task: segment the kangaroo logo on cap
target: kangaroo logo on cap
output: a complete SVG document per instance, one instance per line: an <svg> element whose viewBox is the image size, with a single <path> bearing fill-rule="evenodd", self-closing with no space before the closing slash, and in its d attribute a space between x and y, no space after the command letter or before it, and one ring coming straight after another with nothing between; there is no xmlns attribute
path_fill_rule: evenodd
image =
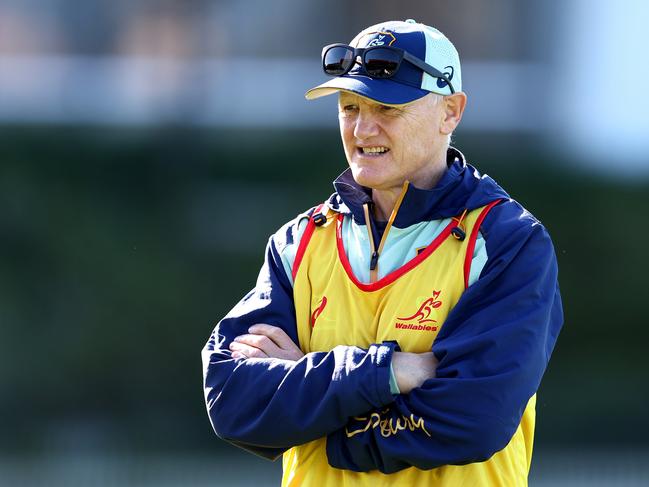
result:
<svg viewBox="0 0 649 487"><path fill-rule="evenodd" d="M384 39L386 38L386 35L379 35L378 37L374 39L369 43L368 43L367 47L380 46L384 45L385 43Z"/></svg>
<svg viewBox="0 0 649 487"><path fill-rule="evenodd" d="M449 81L452 81L454 73L454 68L451 66L445 66L443 74L447 75ZM439 88L443 88L447 86L449 84L442 78L438 78L437 81L437 85ZM450 69L450 73L446 70Z"/></svg>
<svg viewBox="0 0 649 487"><path fill-rule="evenodd" d="M390 46L397 40L393 33L386 31L380 31L378 32L370 32L363 37L368 36L376 35L376 37L370 41L366 46L366 48L386 45Z"/></svg>

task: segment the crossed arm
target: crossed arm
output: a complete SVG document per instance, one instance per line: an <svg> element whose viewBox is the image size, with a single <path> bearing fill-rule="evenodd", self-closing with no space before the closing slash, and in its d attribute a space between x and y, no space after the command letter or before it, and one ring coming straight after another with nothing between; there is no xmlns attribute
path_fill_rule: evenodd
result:
<svg viewBox="0 0 649 487"><path fill-rule="evenodd" d="M250 327L248 333L235 337L229 346L232 353L232 358L274 358L287 360L295 362L305 356L300 349L281 328L266 324L259 323ZM413 389L419 387L427 380L435 377L437 362L433 352L418 353L400 352L394 351L391 364L400 393L407 394Z"/></svg>

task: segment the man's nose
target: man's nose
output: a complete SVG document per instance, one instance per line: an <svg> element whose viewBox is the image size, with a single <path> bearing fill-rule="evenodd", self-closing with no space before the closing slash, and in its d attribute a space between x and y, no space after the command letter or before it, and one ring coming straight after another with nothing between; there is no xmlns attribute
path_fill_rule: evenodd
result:
<svg viewBox="0 0 649 487"><path fill-rule="evenodd" d="M358 139L363 140L378 135L380 130L377 121L371 112L360 110L356 119L356 123L354 129L354 136Z"/></svg>

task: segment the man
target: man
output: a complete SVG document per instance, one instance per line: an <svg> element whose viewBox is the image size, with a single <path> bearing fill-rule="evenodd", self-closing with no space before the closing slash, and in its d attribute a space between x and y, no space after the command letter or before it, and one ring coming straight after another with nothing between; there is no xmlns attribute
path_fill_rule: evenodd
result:
<svg viewBox="0 0 649 487"><path fill-rule="evenodd" d="M544 227L488 176L481 176L448 141L461 119L468 98L463 94L459 59L453 44L437 30L411 20L377 24L361 32L349 46L338 44L323 49L323 68L333 79L307 92L307 99L338 92L341 137L349 167L334 183L336 192L324 203L288 223L271 237L256 285L216 327L203 352L205 396L210 419L217 434L229 442L270 459L283 454L283 485L319 486L366 485L526 485L531 458L535 416L535 395L563 320L553 245Z"/></svg>

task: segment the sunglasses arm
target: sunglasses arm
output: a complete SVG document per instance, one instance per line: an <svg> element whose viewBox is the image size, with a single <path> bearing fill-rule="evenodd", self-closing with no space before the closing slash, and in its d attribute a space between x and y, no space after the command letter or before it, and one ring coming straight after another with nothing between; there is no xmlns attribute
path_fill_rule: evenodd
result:
<svg viewBox="0 0 649 487"><path fill-rule="evenodd" d="M428 64L422 61L418 58L405 51L403 53L404 59L414 65L428 74L436 78L443 79L448 85L452 95L455 91L447 74L441 72L435 68Z"/></svg>

